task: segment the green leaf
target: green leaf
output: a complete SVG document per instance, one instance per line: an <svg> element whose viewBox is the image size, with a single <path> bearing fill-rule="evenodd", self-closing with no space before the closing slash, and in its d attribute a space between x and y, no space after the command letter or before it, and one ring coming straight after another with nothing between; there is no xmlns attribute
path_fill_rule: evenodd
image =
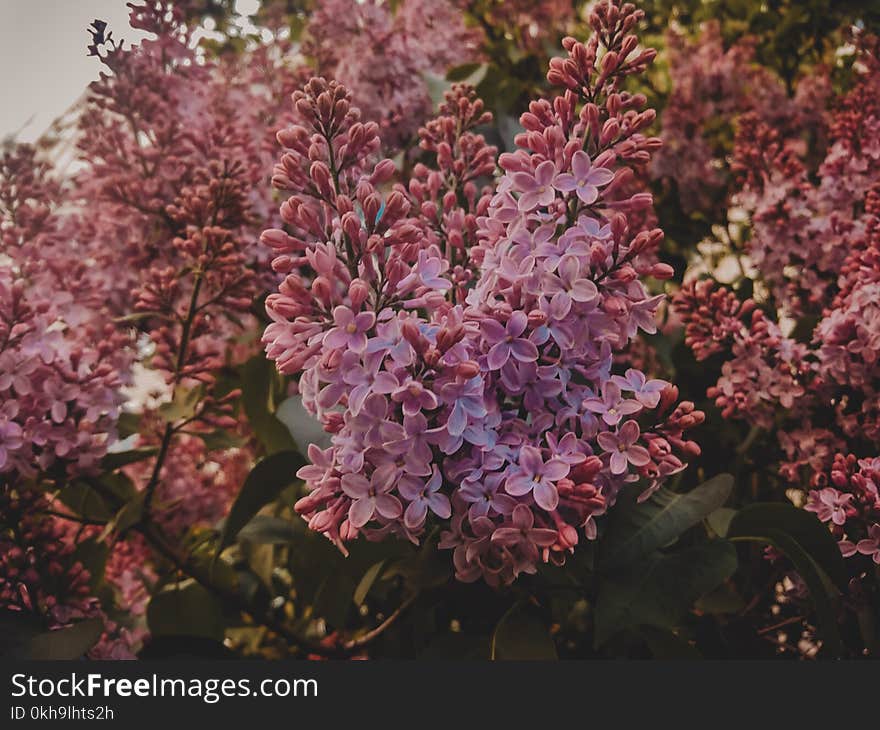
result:
<svg viewBox="0 0 880 730"><path fill-rule="evenodd" d="M446 79L453 82L459 82L463 81L473 74L482 64L474 62L475 63L467 63L452 67L448 71L446 75Z"/></svg>
<svg viewBox="0 0 880 730"><path fill-rule="evenodd" d="M68 627L39 634L28 641L25 648L26 658L30 660L72 660L81 658L84 654L96 644L104 629L104 625L101 619L96 618L85 620Z"/></svg>
<svg viewBox="0 0 880 730"><path fill-rule="evenodd" d="M138 658L142 660L212 660L235 660L240 657L219 641L201 636L180 636L153 636L139 653Z"/></svg>
<svg viewBox="0 0 880 730"><path fill-rule="evenodd" d="M386 562L383 560L372 565L366 572L354 591L352 599L354 604L359 607L363 604L372 586L379 577Z"/></svg>
<svg viewBox="0 0 880 730"><path fill-rule="evenodd" d="M113 516L105 501L97 491L83 481L75 481L70 483L60 491L59 496L60 501L73 510L76 514L85 519L104 522L110 520Z"/></svg>
<svg viewBox="0 0 880 730"><path fill-rule="evenodd" d="M144 512L144 499L147 493L143 492L136 496L129 502L123 506L112 520L105 526L103 531L99 540L106 538L113 530L122 533L140 522Z"/></svg>
<svg viewBox="0 0 880 730"><path fill-rule="evenodd" d="M276 384L277 374L272 362L260 354L251 359L240 368L242 387L242 403L249 422L255 434L267 453L272 454L276 452L294 449L296 445L287 428L275 415Z"/></svg>
<svg viewBox="0 0 880 730"><path fill-rule="evenodd" d="M202 387L198 386L194 388L186 388L178 385L175 389L172 401L160 405L157 410L160 416L165 422L170 423L178 421L191 419L195 416L198 404L202 396Z"/></svg>
<svg viewBox="0 0 880 730"><path fill-rule="evenodd" d="M731 520L728 530L728 536L761 535L768 530L772 530L784 532L797 542L801 547L822 569L843 593L848 589L849 575L839 548L835 539L827 527L814 514L785 503L755 503L742 508Z"/></svg>
<svg viewBox="0 0 880 730"><path fill-rule="evenodd" d="M94 594L103 582L105 568L110 549L107 543L93 539L86 539L77 544L72 556L73 562L80 562L89 571L90 577L89 583Z"/></svg>
<svg viewBox="0 0 880 730"><path fill-rule="evenodd" d="M490 638L486 635L472 635L461 632L457 633L445 633L436 635L428 641L427 645L419 656L419 660L436 660L440 661L451 660L463 660L484 661L489 652Z"/></svg>
<svg viewBox="0 0 880 730"><path fill-rule="evenodd" d="M253 467L231 508L223 528L218 554L226 547L231 544L241 529L258 513L261 508L275 500L285 488L297 479L296 473L305 463L303 457L296 451L281 451L268 456Z"/></svg>
<svg viewBox="0 0 880 730"><path fill-rule="evenodd" d="M709 526L716 535L720 537L726 537L732 518L736 515L737 511L733 508L721 507L707 516L706 520Z"/></svg>
<svg viewBox="0 0 880 730"><path fill-rule="evenodd" d="M124 472L115 472L102 475L99 480L101 486L121 503L127 502L133 499L140 493L132 480Z"/></svg>
<svg viewBox="0 0 880 730"><path fill-rule="evenodd" d="M444 77L432 71L423 71L421 76L429 95L433 108L436 108L439 104L443 102L445 93L451 88L451 83Z"/></svg>
<svg viewBox="0 0 880 730"><path fill-rule="evenodd" d="M609 575L600 583L595 611L595 644L598 648L619 631L636 628L645 625L669 629L675 628L683 616L699 598L715 588L732 575L737 567L736 551L729 541L716 540L669 554L656 553L646 556L635 566L628 571Z"/></svg>
<svg viewBox="0 0 880 730"><path fill-rule="evenodd" d="M303 520L297 516L292 521L281 518L258 514L242 527L237 536L238 540L250 542L256 544L288 544L303 538Z"/></svg>
<svg viewBox="0 0 880 730"><path fill-rule="evenodd" d="M600 567L608 569L630 564L655 550L668 544L720 507L727 499L733 487L733 477L728 474L721 474L705 482L689 492L678 494L665 489L658 490L646 501L640 504L635 501L634 491L619 501L615 508L613 521L605 537L601 554Z"/></svg>
<svg viewBox="0 0 880 730"><path fill-rule="evenodd" d="M117 423L117 428L121 438L126 438L140 432L142 414L130 412L122 412L119 417Z"/></svg>
<svg viewBox="0 0 880 730"><path fill-rule="evenodd" d="M206 589L193 581L182 584L170 586L153 597L147 608L147 620L150 631L154 636L192 636L205 637L220 641L224 639L225 625L222 607L218 600Z"/></svg>
<svg viewBox="0 0 880 730"><path fill-rule="evenodd" d="M544 623L531 612L516 603L501 619L496 627L491 640L489 658L493 660L554 660L558 658L555 644Z"/></svg>
<svg viewBox="0 0 880 730"><path fill-rule="evenodd" d="M841 586L840 580L845 577L845 565L837 566L838 560L842 565L842 557L832 535L827 529L813 514L796 508L792 505L769 503L750 505L739 512L731 522L727 537L734 541L748 541L771 545L784 553L790 560L807 585L816 614L819 632L826 648L833 656L841 656L843 647L838 628L836 603L837 593L834 585Z"/></svg>
<svg viewBox="0 0 880 730"><path fill-rule="evenodd" d="M120 452L115 452L106 454L101 463L102 469L106 471L113 471L129 464L145 460L156 454L159 450L155 447L146 447Z"/></svg>
<svg viewBox="0 0 880 730"><path fill-rule="evenodd" d="M488 71L488 64L484 63L467 63L451 68L446 75L446 80L452 82L459 82L468 84L475 87L484 79Z"/></svg>
<svg viewBox="0 0 880 730"><path fill-rule="evenodd" d="M298 449L303 454L307 453L308 446L313 443L323 449L329 448L331 441L331 435L324 430L320 422L311 414L306 411L302 404L302 396L296 395L284 400L279 406L276 412L276 417L286 426Z"/></svg>
<svg viewBox="0 0 880 730"><path fill-rule="evenodd" d="M210 451L219 451L242 447L246 442L244 439L229 431L219 429L211 432L195 434L204 442L206 448Z"/></svg>

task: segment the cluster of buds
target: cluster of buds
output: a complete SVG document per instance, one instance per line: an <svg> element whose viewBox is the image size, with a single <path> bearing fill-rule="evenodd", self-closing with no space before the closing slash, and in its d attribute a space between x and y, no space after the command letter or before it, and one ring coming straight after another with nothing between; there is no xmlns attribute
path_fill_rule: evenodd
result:
<svg viewBox="0 0 880 730"><path fill-rule="evenodd" d="M93 615L97 601L91 596L90 575L80 562L73 560L74 544L66 539L64 526L57 520L47 514L51 503L42 493L26 487L19 488L6 484L0 487L0 609L7 611L23 611L40 616L52 627L68 624L71 620Z"/></svg>

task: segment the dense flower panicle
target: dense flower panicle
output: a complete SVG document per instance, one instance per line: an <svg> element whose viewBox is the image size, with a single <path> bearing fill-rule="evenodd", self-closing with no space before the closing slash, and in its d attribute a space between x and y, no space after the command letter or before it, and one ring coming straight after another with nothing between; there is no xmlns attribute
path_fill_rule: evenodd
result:
<svg viewBox="0 0 880 730"><path fill-rule="evenodd" d="M662 138L664 143L653 160L653 177L673 181L684 212L700 211L706 213L723 203L731 177L727 164L730 125L741 115L754 113L775 129L798 133L798 143L803 133L816 134L821 130L825 103L831 87L827 74L819 70L800 81L793 98L788 95L782 81L765 68L755 63L755 39L743 37L726 49L719 22L713 21L702 25L698 38L690 40L681 32L669 31L667 37L672 90L662 117Z"/></svg>
<svg viewBox="0 0 880 730"><path fill-rule="evenodd" d="M647 163L658 142L642 134L655 115L640 109L646 100L619 89L622 77L643 70L655 52L639 50L630 31L641 16L632 5L601 3L590 18L596 35L585 45L566 38L567 59L554 59L548 78L568 89L555 100L534 102L521 120L520 150L499 159L504 173L493 190L478 191L477 180L492 172L495 153L472 128L487 120L481 104L465 86L452 89L437 118L420 131L421 147L436 159L416 166L407 188L399 184L384 194L378 186L396 174L390 161L376 161L378 126L362 123L346 89L317 78L293 96L300 123L278 133L285 152L272 180L292 195L280 208L288 230L266 230L262 239L279 254L272 265L287 278L266 303L272 322L264 334L267 353L283 373L298 374L304 404L333 436L330 448L309 447L310 465L299 471L311 491L296 506L313 527L340 545L362 534L372 540L394 534L419 543L431 522L446 525L439 546L452 549L457 578L507 584L542 561L562 562L578 541L578 531L596 537L595 517L609 509L623 484L644 478L647 495L700 449L683 434L704 418L689 402L676 405L677 389L634 370L612 376L613 353L623 350L640 329L653 333L658 297L650 297L639 277L669 278L672 268L655 262L661 231L630 229L626 215L651 206L650 194L623 192L635 166Z"/></svg>
<svg viewBox="0 0 880 730"><path fill-rule="evenodd" d="M863 39L853 88L840 99L829 118L828 147L816 170L811 170L798 143L754 113L740 118L733 169L742 184L731 200L748 214L750 232L745 251L769 289L767 301L740 300L730 288L717 288L712 280L688 281L674 299L674 308L685 324L686 341L700 361L714 354L724 357L721 376L709 392L726 416L741 418L766 429L775 428L784 457L780 470L784 479L794 483L830 469L836 452L861 452L880 437L880 304L880 149L877 145L879 115L877 62L869 39ZM812 334L782 329L786 318L811 324Z"/></svg>
<svg viewBox="0 0 880 730"><path fill-rule="evenodd" d="M803 384L813 367L808 363L806 346L784 336L775 322L769 320L753 299L741 301L728 289L716 289L712 279L686 283L675 298L675 309L685 324L685 341L699 361L715 354L724 353L726 357L718 383L708 391L709 397L714 398L724 417L744 418L757 425L767 428L771 427L779 406L796 414L805 391Z"/></svg>
<svg viewBox="0 0 880 730"><path fill-rule="evenodd" d="M89 290L93 271L87 262L71 260L77 250L64 239L67 221L59 211L64 195L59 184L49 177L46 166L38 160L34 149L26 146L12 146L0 154L0 320L0 474L31 476L60 464L70 472L93 470L114 438L121 401L119 393L129 361L126 334L116 332L104 307Z"/></svg>
<svg viewBox="0 0 880 730"><path fill-rule="evenodd" d="M836 100L828 122L828 147L817 169L812 171L804 160L804 151L796 137L777 127L772 119L753 114L743 118L736 137L733 168L743 180L742 188L733 196L733 203L749 213L751 228L747 249L753 262L761 271L780 309L788 316L799 316L804 313L818 314L828 305L835 292L838 275L848 254L855 248L861 248L874 215L866 211L866 196L880 184L880 146L876 141L880 132L880 104L876 101L880 83L876 60L867 49L859 55L865 65L865 71L858 74L853 89Z"/></svg>
<svg viewBox="0 0 880 730"><path fill-rule="evenodd" d="M285 90L295 74L282 60L284 45L267 47L238 60L203 58L187 22L188 5L151 0L131 7L131 26L151 31L157 36L130 47L113 40L101 23L94 26L92 51L108 71L91 88L80 124L79 148L87 164L76 180L81 194L90 196L89 208L98 212L94 237L118 248L121 239L128 270L119 280L118 311L148 334L153 344L147 363L175 387L201 387L197 417L200 427L226 428L231 422L229 397L217 400L211 392L217 369L250 353L233 340L253 323L251 308L260 289L274 279L254 272L266 256L257 252L258 231L275 219L257 190L267 181L268 148L262 125L283 119L280 107L269 99Z"/></svg>
<svg viewBox="0 0 880 730"><path fill-rule="evenodd" d="M330 0L317 5L305 30L304 53L312 58L317 73L337 81L352 90L353 101L367 120L380 124L382 142L390 149L401 149L415 137L420 125L431 115L432 105L424 73L431 72L443 75L449 66L477 59L479 34L465 26L462 16L449 0L403 0L394 12L390 4L376 0Z"/></svg>

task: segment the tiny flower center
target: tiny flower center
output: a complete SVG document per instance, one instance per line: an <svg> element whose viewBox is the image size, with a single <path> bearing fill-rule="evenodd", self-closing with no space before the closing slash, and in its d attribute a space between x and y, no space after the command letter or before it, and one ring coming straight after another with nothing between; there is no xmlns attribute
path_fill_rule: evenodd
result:
<svg viewBox="0 0 880 730"><path fill-rule="evenodd" d="M612 407L607 410L607 412L609 415L613 415L617 413L617 412L616 408Z"/></svg>
<svg viewBox="0 0 880 730"><path fill-rule="evenodd" d="M413 396L417 396L421 393L422 389L419 383L411 383L408 387L409 394Z"/></svg>
<svg viewBox="0 0 880 730"><path fill-rule="evenodd" d="M626 451L626 445L622 443L619 443L617 449L618 447L618 451L621 452L621 453Z"/></svg>
<svg viewBox="0 0 880 730"><path fill-rule="evenodd" d="M347 325L345 329L349 334L353 334L357 332L357 328L356 323L352 322Z"/></svg>

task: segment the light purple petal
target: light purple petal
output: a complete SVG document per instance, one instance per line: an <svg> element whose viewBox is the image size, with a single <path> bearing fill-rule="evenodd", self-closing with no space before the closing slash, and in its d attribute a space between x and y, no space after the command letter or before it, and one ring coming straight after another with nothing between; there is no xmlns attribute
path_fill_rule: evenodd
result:
<svg viewBox="0 0 880 730"><path fill-rule="evenodd" d="M354 527L359 528L364 526L373 516L375 509L374 501L370 498L362 498L353 502L349 511L349 520Z"/></svg>

